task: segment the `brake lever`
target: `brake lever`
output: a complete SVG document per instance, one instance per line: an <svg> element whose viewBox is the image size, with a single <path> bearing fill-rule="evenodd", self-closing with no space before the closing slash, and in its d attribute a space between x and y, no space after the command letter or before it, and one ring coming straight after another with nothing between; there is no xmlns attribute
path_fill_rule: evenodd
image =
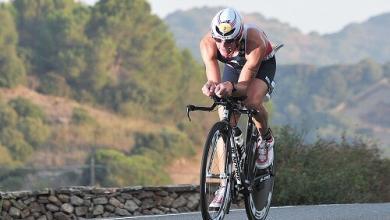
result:
<svg viewBox="0 0 390 220"><path fill-rule="evenodd" d="M193 111L195 107L192 105L187 105L186 112L187 110L187 116L190 122L191 122L190 112Z"/></svg>

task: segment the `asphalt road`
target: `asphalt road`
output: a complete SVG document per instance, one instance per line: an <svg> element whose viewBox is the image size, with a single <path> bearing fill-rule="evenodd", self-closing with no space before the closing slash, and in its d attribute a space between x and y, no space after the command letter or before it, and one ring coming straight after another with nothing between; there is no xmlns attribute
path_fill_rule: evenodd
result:
<svg viewBox="0 0 390 220"><path fill-rule="evenodd" d="M390 203L383 203L379 204L340 204L328 205L306 206L271 207L267 220L390 220ZM127 219L130 220L134 219L147 220L196 220L201 219L201 213L183 213L181 214L150 216L145 216L121 218L112 218L110 219L123 220ZM246 217L245 210L233 210L224 218L228 220L248 219Z"/></svg>

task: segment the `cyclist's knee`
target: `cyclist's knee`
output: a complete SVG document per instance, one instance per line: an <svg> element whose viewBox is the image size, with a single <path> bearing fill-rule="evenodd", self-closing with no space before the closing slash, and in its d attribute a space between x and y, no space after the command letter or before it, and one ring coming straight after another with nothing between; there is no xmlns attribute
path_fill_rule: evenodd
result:
<svg viewBox="0 0 390 220"><path fill-rule="evenodd" d="M247 108L254 109L259 110L257 111L261 110L262 106L262 99L255 99L251 98L253 99L247 99L245 103L245 105Z"/></svg>

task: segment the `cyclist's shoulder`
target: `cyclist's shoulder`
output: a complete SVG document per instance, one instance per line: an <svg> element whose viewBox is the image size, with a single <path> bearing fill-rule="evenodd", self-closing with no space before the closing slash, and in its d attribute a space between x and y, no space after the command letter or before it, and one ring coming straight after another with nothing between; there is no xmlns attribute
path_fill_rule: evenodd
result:
<svg viewBox="0 0 390 220"><path fill-rule="evenodd" d="M209 31L208 33L204 35L200 42L200 51L203 58L211 59L212 58L216 59L217 53L217 48L215 43L211 36L211 34Z"/></svg>
<svg viewBox="0 0 390 220"><path fill-rule="evenodd" d="M267 42L269 41L267 36L264 30L260 27L256 25L252 24L245 24L244 27L244 35L247 41L250 42L254 42L258 44L262 42Z"/></svg>

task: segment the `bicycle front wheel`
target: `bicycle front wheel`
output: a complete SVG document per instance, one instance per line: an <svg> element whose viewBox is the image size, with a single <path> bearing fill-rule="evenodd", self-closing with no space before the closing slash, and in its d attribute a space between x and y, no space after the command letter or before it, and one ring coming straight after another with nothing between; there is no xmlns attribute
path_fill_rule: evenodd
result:
<svg viewBox="0 0 390 220"><path fill-rule="evenodd" d="M209 133L205 144L204 149L201 167L200 186L200 199L202 216L204 220L222 220L228 210L231 194L231 187L232 165L230 153L230 126L225 122L217 122L212 128Z"/></svg>

